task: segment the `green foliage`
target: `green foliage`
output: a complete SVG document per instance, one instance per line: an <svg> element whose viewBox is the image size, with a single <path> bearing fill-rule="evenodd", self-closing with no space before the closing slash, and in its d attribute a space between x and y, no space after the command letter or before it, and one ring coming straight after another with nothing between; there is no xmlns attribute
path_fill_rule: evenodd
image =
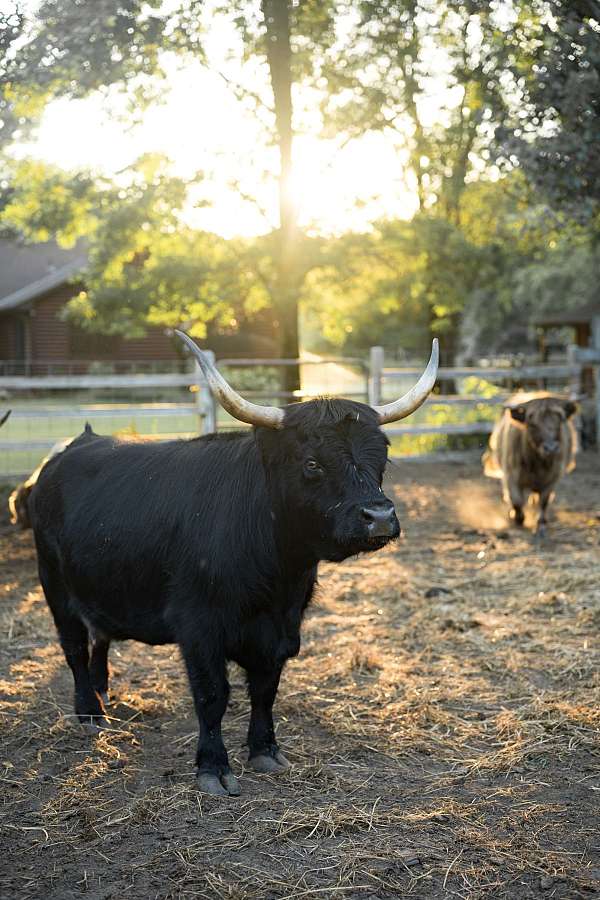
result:
<svg viewBox="0 0 600 900"><path fill-rule="evenodd" d="M15 4L12 8L0 9L0 143L4 135L13 133L18 123L19 110L15 108L11 78L9 73L14 55L14 49L23 38L25 23L25 16L23 10Z"/></svg>
<svg viewBox="0 0 600 900"><path fill-rule="evenodd" d="M136 336L150 325L183 326L202 339L209 327L233 331L267 306L273 306L283 352L294 355L298 301L302 301L305 332L319 349L362 354L372 344L384 344L389 353L422 355L433 333L441 336L445 362L458 353L511 352L526 345L528 324L535 313L594 301L598 267L597 227L600 174L598 167L600 40L597 25L600 5L592 0L491 3L476 0L235 0L215 6L214 15L233 23L241 40L230 52L248 63L249 84L230 85L236 96L263 108L266 126L281 152L281 227L257 239L228 241L185 225L181 213L202 176L186 181L173 177L165 160L149 154L111 181L84 173L68 173L34 160L3 161L6 177L0 193L0 227L39 242L54 237L66 247L83 240L88 256L84 290L69 305L67 314L89 330ZM0 141L23 134L52 98L122 90L137 113L159 96L166 58L205 60L204 30L212 21L200 0L42 0L33 17L16 9L0 15ZM411 221L392 219L375 223L369 232L324 239L301 234L285 186L291 172L292 140L299 122L318 122L320 112L326 133L342 142L375 130L385 132L398 150L398 167L418 196L419 212ZM510 165L501 180L491 164L502 153ZM438 116L427 115L431 95L440 97ZM561 212L551 215L541 201L548 201Z"/></svg>
<svg viewBox="0 0 600 900"><path fill-rule="evenodd" d="M37 242L46 241L53 237L64 247L72 247L78 238L90 233L95 227L94 207L102 190L89 174L81 173L70 175L63 170L31 158L12 164L9 176L9 189L5 195L2 212L2 223L4 227L26 236L30 241Z"/></svg>
<svg viewBox="0 0 600 900"><path fill-rule="evenodd" d="M441 336L447 353L454 336L457 320L466 300L477 285L486 279L490 267L489 248L470 240L460 228L443 219L424 212L410 221L389 221L378 223L371 234L347 235L329 243L327 264L309 275L305 292L309 309L320 322L323 334L336 348L361 351L373 344L383 344L394 356L401 347L404 351L420 353L426 348L431 333Z"/></svg>
<svg viewBox="0 0 600 900"><path fill-rule="evenodd" d="M436 206L436 213L456 222L460 216L461 196L477 155L484 154L491 110L499 107L500 84L489 75L500 68L503 55L501 43L487 39L497 26L496 4L450 0L362 0L347 5L347 14L352 25L349 36L340 50L328 58L324 68L329 90L324 102L324 111L331 134L344 133L351 137L375 130L386 132L406 161L405 179L417 192L421 212ZM444 98L436 121L430 121L427 110L432 93Z"/></svg>
<svg viewBox="0 0 600 900"><path fill-rule="evenodd" d="M333 45L336 36L335 27L339 4L338 0L300 0L288 4L292 55L292 79L296 84L318 76L322 54ZM268 53L268 30L265 24L265 19L273 14L269 7L277 4L281 5L281 0L264 0L259 4L250 3L246 0L232 0L219 8L221 13L232 17L237 28L243 39L245 60L266 61Z"/></svg>
<svg viewBox="0 0 600 900"><path fill-rule="evenodd" d="M49 99L57 97L82 98L95 91L103 91L112 85L120 85L131 99L130 113L138 112L144 104L157 99L159 79L164 75L163 62L166 50L203 59L200 24L201 0L185 0L167 4L160 0L58 0L43 0L35 9L35 15L26 19L19 4L15 2L13 11L0 18L0 52L4 61L0 70L0 135L5 141L18 129L37 117Z"/></svg>
<svg viewBox="0 0 600 900"><path fill-rule="evenodd" d="M434 399L410 418L410 425L419 424L431 426L445 426L483 423L488 426L497 420L503 401L499 398L497 404L478 403L469 407L436 404ZM476 447L484 448L486 441L486 430L472 434L431 434L395 436L391 438L391 454L412 455L429 453L441 450L460 450ZM494 384L477 379L464 379L461 393L474 393L491 399L502 392Z"/></svg>
<svg viewBox="0 0 600 900"><path fill-rule="evenodd" d="M508 69L513 79L512 103L507 103L507 116L497 134L501 152L510 164L520 166L528 178L553 207L563 210L578 221L591 223L598 216L600 197L600 158L598 151L600 132L600 4L594 0L577 0L571 3L560 0L514 0L513 6L517 14L515 23L501 38L511 49Z"/></svg>
<svg viewBox="0 0 600 900"><path fill-rule="evenodd" d="M169 174L167 161L158 156L145 156L120 177L121 184L99 181L81 173L71 174L30 160L15 164L12 174L10 197L0 217L3 225L36 242L53 235L66 246L81 238L87 250L88 262L84 275L85 289L67 305L66 314L87 330L133 337L143 335L148 325L185 326L195 337L204 338L209 321L227 328L236 315L247 315L260 310L266 302L250 270L240 263L240 243L228 242L213 234L194 230L182 223L179 213L186 200L190 184Z"/></svg>

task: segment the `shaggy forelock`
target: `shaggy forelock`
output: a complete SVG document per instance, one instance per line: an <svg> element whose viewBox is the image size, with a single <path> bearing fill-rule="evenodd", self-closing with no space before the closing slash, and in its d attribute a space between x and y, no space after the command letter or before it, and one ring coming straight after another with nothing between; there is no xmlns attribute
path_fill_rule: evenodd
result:
<svg viewBox="0 0 600 900"><path fill-rule="evenodd" d="M300 403L291 404L285 408L284 427L299 427L306 431L310 431L326 425L333 426L337 425L348 419L353 419L378 428L379 422L378 414L368 405L350 400L334 398L321 398Z"/></svg>

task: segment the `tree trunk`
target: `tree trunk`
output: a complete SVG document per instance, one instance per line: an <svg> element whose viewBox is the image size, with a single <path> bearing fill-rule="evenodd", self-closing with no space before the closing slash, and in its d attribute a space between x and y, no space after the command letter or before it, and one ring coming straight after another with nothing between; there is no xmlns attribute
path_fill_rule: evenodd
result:
<svg viewBox="0 0 600 900"><path fill-rule="evenodd" d="M280 162L279 183L279 209L278 256L275 262L276 276L274 301L278 314L280 338L280 353L282 357L295 358L299 357L298 311L300 287L297 253L297 213L291 190L293 132L292 121L292 87L289 0L260 0L266 31L267 58L273 92ZM285 367L282 381L285 391L300 390L300 374L298 366Z"/></svg>

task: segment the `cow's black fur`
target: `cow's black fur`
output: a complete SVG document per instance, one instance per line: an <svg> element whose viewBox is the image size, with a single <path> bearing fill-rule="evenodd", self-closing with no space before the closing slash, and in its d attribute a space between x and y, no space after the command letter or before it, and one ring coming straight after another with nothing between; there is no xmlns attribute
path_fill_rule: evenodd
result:
<svg viewBox="0 0 600 900"><path fill-rule="evenodd" d="M399 525L380 486L387 457L387 440L379 428L376 413L366 405L342 400L321 400L287 406L282 430L256 428L251 431L155 444L122 442L87 431L44 467L29 501L38 554L40 579L75 681L75 710L82 722L103 716L101 697L108 688L106 659L110 639L133 639L149 644L178 643L186 665L200 724L197 767L230 785L227 754L221 738L221 723L228 697L226 662L231 659L246 669L251 706L248 740L250 758L280 759L273 728L272 707L284 661L299 653L301 620L312 595L320 559L341 560L358 552L377 549L399 534ZM374 507L389 515L389 533L371 538L365 514ZM87 636L93 641L90 659Z"/></svg>

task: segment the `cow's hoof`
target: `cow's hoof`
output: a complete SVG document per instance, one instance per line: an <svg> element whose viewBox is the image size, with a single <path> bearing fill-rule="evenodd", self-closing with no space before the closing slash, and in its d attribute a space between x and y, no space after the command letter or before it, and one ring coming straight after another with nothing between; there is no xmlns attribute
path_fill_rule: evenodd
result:
<svg viewBox="0 0 600 900"><path fill-rule="evenodd" d="M204 793L214 796L220 796L224 797L231 796L239 796L241 792L240 786L237 778L231 773L226 773L220 777L214 773L206 772L202 772L197 774L197 785L199 790Z"/></svg>
<svg viewBox="0 0 600 900"><path fill-rule="evenodd" d="M89 734L97 734L109 727L109 721L103 716L94 715L96 716L80 716L79 719L81 725L84 731Z"/></svg>
<svg viewBox="0 0 600 900"><path fill-rule="evenodd" d="M240 796L241 792L240 782L237 778L231 771L221 776L221 782L229 795L235 797Z"/></svg>
<svg viewBox="0 0 600 900"><path fill-rule="evenodd" d="M290 764L283 754L277 751L275 755L262 754L252 757L248 760L248 765L256 772L263 774L279 774L287 770L290 766Z"/></svg>

